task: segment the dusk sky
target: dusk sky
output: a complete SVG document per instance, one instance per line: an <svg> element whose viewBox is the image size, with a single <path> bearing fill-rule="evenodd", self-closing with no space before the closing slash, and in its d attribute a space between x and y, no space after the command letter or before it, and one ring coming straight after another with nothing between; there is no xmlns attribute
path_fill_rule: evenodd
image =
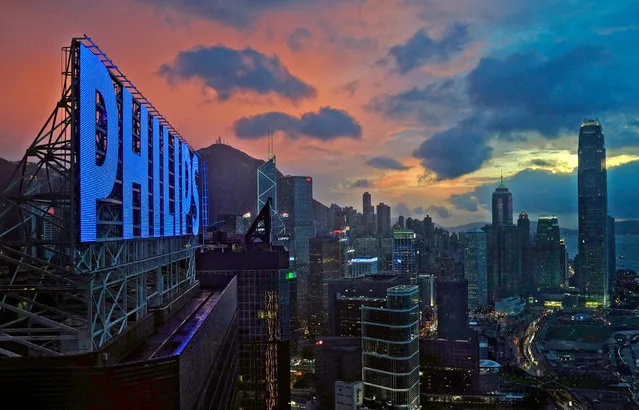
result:
<svg viewBox="0 0 639 410"><path fill-rule="evenodd" d="M0 102L0 157L19 160L60 97L61 50L75 36L89 35L195 148L207 147L220 136L229 144L255 157L266 158L268 130L274 131L278 167L284 174L313 176L316 200L361 208L361 193L369 190L375 202L390 203L394 214L423 218L429 212L437 224L448 226L489 219L489 196L499 182L501 169L513 196L515 212L527 211L532 218L546 214L557 214L562 226L576 228L577 188L575 171L578 129L584 117L596 117L602 122L608 151L609 213L619 219L638 218L639 166L639 50L639 3L635 0L595 1L581 0L133 0L93 1L83 0L25 0L0 4L0 75L4 81Z"/></svg>

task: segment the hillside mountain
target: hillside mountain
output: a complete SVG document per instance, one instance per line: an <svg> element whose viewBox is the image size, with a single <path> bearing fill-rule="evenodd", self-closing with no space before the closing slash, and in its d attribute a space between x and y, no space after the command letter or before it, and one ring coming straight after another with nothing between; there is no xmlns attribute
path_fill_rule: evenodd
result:
<svg viewBox="0 0 639 410"><path fill-rule="evenodd" d="M216 215L227 214L243 214L247 212L255 213L257 185L257 168L264 164L263 160L256 159L237 149L225 144L214 144L208 147L198 150L201 159L207 161L207 169L209 200L209 213L211 222L216 221Z"/></svg>
<svg viewBox="0 0 639 410"><path fill-rule="evenodd" d="M450 232L467 232L473 229L480 228L490 224L490 222L474 222L472 223L466 224L453 227L441 227ZM575 235L579 232L576 230L560 227L560 233L561 237L571 235ZM530 226L531 232L535 232L537 229L537 221L531 221ZM637 229L633 232L639 233L639 222L635 226ZM617 229L619 229L619 221L616 224ZM624 221L627 222L636 222L634 221ZM629 226L629 224L628 227L633 228Z"/></svg>

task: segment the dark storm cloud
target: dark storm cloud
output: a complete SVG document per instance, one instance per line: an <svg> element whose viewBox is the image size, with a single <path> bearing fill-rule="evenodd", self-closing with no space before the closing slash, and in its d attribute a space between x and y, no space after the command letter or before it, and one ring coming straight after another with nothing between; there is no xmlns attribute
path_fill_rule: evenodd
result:
<svg viewBox="0 0 639 410"><path fill-rule="evenodd" d="M477 170L492 156L493 148L488 145L489 136L474 119L463 121L453 128L435 134L430 138L421 143L419 147L413 152L413 156L421 160L421 164L425 169L433 172L435 179L440 180L453 179Z"/></svg>
<svg viewBox="0 0 639 410"><path fill-rule="evenodd" d="M422 88L414 87L396 94L389 94L379 95L373 98L369 103L366 108L372 111L381 113L390 118L399 119L405 118L409 116L414 116L426 125L439 125L440 121L440 117L444 116L445 111L453 110L461 108L464 104L463 99L460 95L458 84L460 82L455 79L447 79L440 82L430 84Z"/></svg>
<svg viewBox="0 0 639 410"><path fill-rule="evenodd" d="M449 199L454 208L471 212L476 212L479 208L479 204L477 198L471 193L464 194L453 194Z"/></svg>
<svg viewBox="0 0 639 410"><path fill-rule="evenodd" d="M405 203L401 202L391 206L391 210L394 216L402 216L407 217L411 215L411 212L409 208Z"/></svg>
<svg viewBox="0 0 639 410"><path fill-rule="evenodd" d="M601 46L585 46L581 45L557 56L549 58L535 52L515 53L502 59L492 58L483 58L478 65L467 77L467 87L470 103L475 109L490 113L487 117L487 128L498 133L509 133L513 131L536 131L548 138L556 138L563 129L577 127L583 116L590 112L602 113L612 109L627 106L629 99L628 90L620 80L610 77L609 70L614 69L609 51Z"/></svg>
<svg viewBox="0 0 639 410"><path fill-rule="evenodd" d="M289 37L287 43L290 49L297 52L301 51L306 43L312 38L311 32L305 28L297 28Z"/></svg>
<svg viewBox="0 0 639 410"><path fill-rule="evenodd" d="M366 161L366 165L370 166L377 169L388 170L407 170L410 168L394 158L382 156L377 156L379 157L374 157Z"/></svg>
<svg viewBox="0 0 639 410"><path fill-rule="evenodd" d="M359 86L359 80L355 80L337 88L336 91L340 93L344 93L350 96L353 96L356 92Z"/></svg>
<svg viewBox="0 0 639 410"><path fill-rule="evenodd" d="M359 179L349 184L349 187L352 188L370 188L372 185L368 179Z"/></svg>
<svg viewBox="0 0 639 410"><path fill-rule="evenodd" d="M450 218L452 214L451 213L449 209L443 206L438 206L432 205L427 208L427 213L432 214L441 219L445 219Z"/></svg>
<svg viewBox="0 0 639 410"><path fill-rule="evenodd" d="M249 29L252 23L263 14L272 11L307 7L312 6L312 2L304 2L296 0L179 0L138 0L153 4L160 8L169 8L188 15L218 22L240 29ZM323 0L323 3L352 2L356 0Z"/></svg>
<svg viewBox="0 0 639 410"><path fill-rule="evenodd" d="M321 107L319 111L306 113L299 118L280 112L272 112L260 114L254 116L241 118L235 121L234 128L236 136L242 139L258 139L266 136L272 132L283 132L290 138L294 139L303 136L325 141L342 137L358 139L362 136L362 128L358 121L343 110L327 107Z"/></svg>
<svg viewBox="0 0 639 410"><path fill-rule="evenodd" d="M514 209L537 214L568 214L577 212L577 176L575 172L567 174L553 173L549 171L526 169L505 180L505 184L513 195ZM635 177L639 172L639 161L635 161L608 170L608 195L609 213L616 218L639 218L639 209L636 205L636 199L628 193L639 192L639 179ZM489 209L492 194L497 184L484 184L465 194L451 196L449 200L455 208L471 211L478 210L479 206L485 209Z"/></svg>
<svg viewBox="0 0 639 410"><path fill-rule="evenodd" d="M502 58L486 57L466 76L466 86L471 114L459 124L447 130L436 133L415 151L415 156L421 159L426 170L435 173L437 179L455 178L478 170L491 155L490 141L494 139L511 142L525 140L525 132L536 132L545 138L556 138L566 132L572 131L577 135L581 119L594 113L601 117L613 117L620 112L626 112L639 108L639 101L635 98L639 91L639 85L628 77L629 63L624 55L616 55L608 49L595 45L562 45L564 52L541 54L536 52L514 53ZM639 139L633 129L624 129L623 132L614 132L607 138L612 148L639 144Z"/></svg>
<svg viewBox="0 0 639 410"><path fill-rule="evenodd" d="M399 74L406 74L415 69L429 63L440 63L447 62L464 49L469 41L468 24L456 23L449 27L447 31L441 39L434 39L429 36L425 29L420 29L404 44L397 45L392 47L389 52L389 56L395 61Z"/></svg>
<svg viewBox="0 0 639 410"><path fill-rule="evenodd" d="M310 85L291 74L276 55L266 55L250 47L238 50L219 45L210 47L199 46L190 50L180 52L171 63L163 64L159 69L159 74L171 82L189 80L195 78L204 82L206 86L216 91L219 100L226 100L238 92L252 92L263 95L272 93L293 101L312 98L316 95L316 90Z"/></svg>

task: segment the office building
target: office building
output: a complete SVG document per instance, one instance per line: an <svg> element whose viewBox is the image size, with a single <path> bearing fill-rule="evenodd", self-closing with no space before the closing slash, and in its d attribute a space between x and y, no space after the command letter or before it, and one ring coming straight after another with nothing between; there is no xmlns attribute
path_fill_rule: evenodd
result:
<svg viewBox="0 0 639 410"><path fill-rule="evenodd" d="M419 274L417 277L417 285L418 285L420 294L419 297L422 311L428 308L433 308L435 305L435 278L433 275Z"/></svg>
<svg viewBox="0 0 639 410"><path fill-rule="evenodd" d="M314 238L310 239L309 255L310 267L309 271L308 286L306 290L307 298L306 303L308 307L307 312L307 337L312 339L316 337L327 333L328 321L328 299L326 281L343 277L342 273L344 269L344 251L345 241L337 237L326 237L324 238Z"/></svg>
<svg viewBox="0 0 639 410"><path fill-rule="evenodd" d="M585 119L580 128L578 151L578 215L579 221L578 254L576 262L578 278L581 290L586 299L586 306L593 307L602 306L606 308L609 304L609 272L607 242L607 179L605 143L601 125L597 120Z"/></svg>
<svg viewBox="0 0 639 410"><path fill-rule="evenodd" d="M410 283L409 278L395 275L383 274L377 274L360 277L327 280L328 308L328 336L338 336L361 337L361 307L367 305L380 307L385 305L387 292L389 288L399 285L406 285Z"/></svg>
<svg viewBox="0 0 639 410"><path fill-rule="evenodd" d="M492 206L493 224L483 229L487 232L488 255L488 305L494 305L495 300L515 296L520 296L522 292L522 257L521 234L519 226L514 226L512 222L512 195L504 184L502 176L501 183L496 189L492 196Z"/></svg>
<svg viewBox="0 0 639 410"><path fill-rule="evenodd" d="M276 158L273 156L257 169L257 205L255 215L258 215L268 201L270 200L271 218L271 240L276 241L285 231L285 227L281 217L278 211L278 171L276 167Z"/></svg>
<svg viewBox="0 0 639 410"><path fill-rule="evenodd" d="M392 269L395 274L408 276L415 279L416 273L416 252L415 243L416 235L413 231L403 230L394 230L393 235L392 260Z"/></svg>
<svg viewBox="0 0 639 410"><path fill-rule="evenodd" d="M530 221L527 212L520 212L518 219L517 224L520 235L521 244L523 248L530 246L531 235L530 228Z"/></svg>
<svg viewBox="0 0 639 410"><path fill-rule="evenodd" d="M468 308L475 309L486 307L488 302L487 249L487 234L481 229L476 229L465 234L463 259L464 267L464 275L468 282Z"/></svg>
<svg viewBox="0 0 639 410"><path fill-rule="evenodd" d="M294 272L297 279L298 290L296 304L297 310L294 314L296 318L306 318L308 309L306 305L309 273L309 241L314 235L315 229L313 223L314 214L313 207L313 189L312 178L307 176L285 176L278 180L278 209L286 227L286 231L289 238L287 245L289 250L290 260L289 271ZM297 339L301 335L296 335Z"/></svg>
<svg viewBox="0 0 639 410"><path fill-rule="evenodd" d="M338 381L335 384L335 410L359 410L361 405L363 404L363 383L359 381L350 382Z"/></svg>
<svg viewBox="0 0 639 410"><path fill-rule="evenodd" d="M375 235L377 232L377 219L375 216L375 208L372 204L371 196L369 192L365 192L363 195L362 219L363 231L363 235Z"/></svg>
<svg viewBox="0 0 639 410"><path fill-rule="evenodd" d="M377 231L378 235L389 235L391 232L391 211L390 206L380 202L377 206Z"/></svg>
<svg viewBox="0 0 639 410"><path fill-rule="evenodd" d="M468 280L459 278L437 278L435 282L436 288L436 300L438 324L438 337L451 340L462 340L467 339L469 335L468 320Z"/></svg>
<svg viewBox="0 0 639 410"><path fill-rule="evenodd" d="M492 195L492 225L495 227L508 226L513 225L513 208L512 193L510 193L508 189L504 184L503 177L502 175L500 184Z"/></svg>
<svg viewBox="0 0 639 410"><path fill-rule="evenodd" d="M442 394L453 395L477 393L480 388L479 346L477 341L474 337L466 340L457 340L420 338L420 345L421 369L422 375L421 382L423 391L432 394Z"/></svg>
<svg viewBox="0 0 639 410"><path fill-rule="evenodd" d="M563 283L562 258L562 249L560 239L560 233L558 220L556 216L540 216L538 220L536 240L536 259L534 263L536 270L534 281L537 289L550 288L557 288Z"/></svg>
<svg viewBox="0 0 639 410"><path fill-rule="evenodd" d="M219 246L197 254L196 261L199 280L204 286L212 286L219 282L235 277L237 281L237 295L239 338L239 363L237 381L237 407L247 410L268 410L288 407L290 400L290 296L288 266L289 255L282 247L241 249L230 246L224 251Z"/></svg>
<svg viewBox="0 0 639 410"><path fill-rule="evenodd" d="M353 258L349 260L348 259L347 274L348 277L357 277L372 274L378 273L378 257L373 257L371 258Z"/></svg>
<svg viewBox="0 0 639 410"><path fill-rule="evenodd" d="M319 409L333 410L336 402L336 391L335 387L338 382L347 383L360 382L362 377L362 349L361 334L356 337L329 337L323 338L315 342L315 388L316 394L319 400Z"/></svg>
<svg viewBox="0 0 639 410"><path fill-rule="evenodd" d="M375 408L383 404L389 405L394 409L416 410L420 408L419 385L419 294L417 286L411 285L401 285L388 289L386 308L362 306L362 376L364 384L364 405Z"/></svg>

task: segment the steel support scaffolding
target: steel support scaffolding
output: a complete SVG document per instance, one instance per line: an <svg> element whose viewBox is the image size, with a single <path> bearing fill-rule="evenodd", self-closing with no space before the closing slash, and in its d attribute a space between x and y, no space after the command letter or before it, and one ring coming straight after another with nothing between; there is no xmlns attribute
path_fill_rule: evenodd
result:
<svg viewBox="0 0 639 410"><path fill-rule="evenodd" d="M79 144L78 113L79 49L82 44L96 54L109 70L116 90L120 87L129 89L139 104L144 105L172 135L182 138L96 45L87 37L73 39L70 47L63 48L63 90L60 100L20 162L8 185L0 193L0 356L51 356L100 350L117 336L149 315L151 308L165 305L181 295L195 280L194 254L199 242L193 236L123 240L118 225L122 223L121 199L98 204L98 221L100 236L95 243L79 243L79 199L78 150Z"/></svg>

